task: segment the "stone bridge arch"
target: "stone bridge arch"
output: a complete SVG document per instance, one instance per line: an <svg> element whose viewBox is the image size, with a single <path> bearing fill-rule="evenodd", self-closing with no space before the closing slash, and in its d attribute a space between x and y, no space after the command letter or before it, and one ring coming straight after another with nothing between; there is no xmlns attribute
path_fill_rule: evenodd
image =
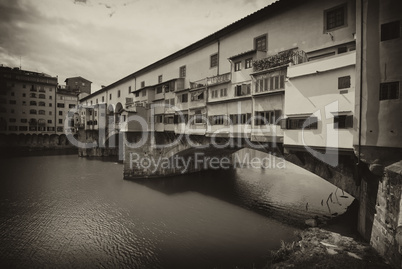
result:
<svg viewBox="0 0 402 269"><path fill-rule="evenodd" d="M219 160L231 163L231 155L237 151L244 148L253 148L255 145L257 150L269 153L282 154L282 144L268 143L263 146L262 144L252 144L244 138L228 137L224 137L214 138L202 135L181 135L170 132L151 132L147 133L133 132L121 134L125 139L123 152L124 174L124 178L141 178L158 177L199 171L207 169L210 166L200 163L214 160ZM182 170L182 166L178 167L178 163L187 162L188 169ZM169 166L166 162L171 162Z"/></svg>

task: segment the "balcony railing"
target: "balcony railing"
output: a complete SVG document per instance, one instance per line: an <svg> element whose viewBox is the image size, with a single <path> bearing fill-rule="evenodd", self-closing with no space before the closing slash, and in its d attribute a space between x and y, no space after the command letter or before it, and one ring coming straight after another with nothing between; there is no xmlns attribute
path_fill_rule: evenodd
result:
<svg viewBox="0 0 402 269"><path fill-rule="evenodd" d="M228 82L231 80L231 73L227 73L225 74L224 74L212 77L207 78L207 83L208 85L212 85L221 83Z"/></svg>
<svg viewBox="0 0 402 269"><path fill-rule="evenodd" d="M302 63L307 62L307 56L305 52L301 50L300 51L292 50L287 50L263 59L254 61L253 64L253 68L254 72L260 71L288 64L290 63L295 65L298 64Z"/></svg>
<svg viewBox="0 0 402 269"><path fill-rule="evenodd" d="M195 89L199 88L206 87L207 83L207 79L201 79L203 80L193 81L195 82L190 82L190 87L191 89Z"/></svg>

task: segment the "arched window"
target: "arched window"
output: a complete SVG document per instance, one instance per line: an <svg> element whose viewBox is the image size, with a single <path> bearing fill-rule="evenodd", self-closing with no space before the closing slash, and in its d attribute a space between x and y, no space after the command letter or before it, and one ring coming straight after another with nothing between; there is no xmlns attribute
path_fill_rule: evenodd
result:
<svg viewBox="0 0 402 269"><path fill-rule="evenodd" d="M37 104L37 102L35 101L30 101L30 105L32 106L36 106Z"/></svg>
<svg viewBox="0 0 402 269"><path fill-rule="evenodd" d="M38 111L39 113L37 114L44 115L46 114L45 110L40 110Z"/></svg>
<svg viewBox="0 0 402 269"><path fill-rule="evenodd" d="M46 98L45 94L39 94L38 98L39 97L41 99L45 99Z"/></svg>
<svg viewBox="0 0 402 269"><path fill-rule="evenodd" d="M37 114L37 110L33 109L31 109L30 112L30 114Z"/></svg>
<svg viewBox="0 0 402 269"><path fill-rule="evenodd" d="M46 103L44 102L39 102L38 105L41 106L46 106Z"/></svg>

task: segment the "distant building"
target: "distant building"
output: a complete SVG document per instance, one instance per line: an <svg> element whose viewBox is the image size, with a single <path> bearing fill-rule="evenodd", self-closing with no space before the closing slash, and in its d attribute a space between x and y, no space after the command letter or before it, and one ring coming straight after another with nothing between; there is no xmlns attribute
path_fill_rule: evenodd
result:
<svg viewBox="0 0 402 269"><path fill-rule="evenodd" d="M91 93L91 84L92 82L86 79L79 76L78 77L74 77L68 78L65 80L66 86L66 90L71 91L82 93L92 94Z"/></svg>
<svg viewBox="0 0 402 269"><path fill-rule="evenodd" d="M56 119L55 123L56 127L56 132L59 134L64 133L65 129L65 120L71 119L67 126L72 128L74 125L73 118L71 114L69 118L67 118L69 111L74 114L74 112L69 110L76 108L78 103L78 93L73 91L66 90L64 85L60 85L57 89L56 96L56 104L55 108L56 112Z"/></svg>
<svg viewBox="0 0 402 269"><path fill-rule="evenodd" d="M58 85L58 78L43 73L39 73L15 68L0 66L0 133L5 134L63 134L66 130L65 126L72 127L73 122L65 124L69 111L77 106L78 102L78 95L90 95L91 87L91 82L81 77L66 78L67 85ZM73 115L69 118L73 120Z"/></svg>
<svg viewBox="0 0 402 269"><path fill-rule="evenodd" d="M11 133L20 134L49 134L55 132L55 99L57 82L57 78L46 74L6 67L0 66L0 133L11 134Z"/></svg>

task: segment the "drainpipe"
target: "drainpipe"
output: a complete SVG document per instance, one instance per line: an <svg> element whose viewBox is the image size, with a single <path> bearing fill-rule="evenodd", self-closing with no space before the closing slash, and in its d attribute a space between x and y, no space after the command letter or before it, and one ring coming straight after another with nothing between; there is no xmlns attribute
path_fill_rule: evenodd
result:
<svg viewBox="0 0 402 269"><path fill-rule="evenodd" d="M219 75L219 70L220 62L219 58L220 60L220 41L218 38L218 60L217 71L217 75Z"/></svg>
<svg viewBox="0 0 402 269"><path fill-rule="evenodd" d="M361 159L361 140L362 130L361 132L362 124L362 103L363 97L362 99L363 85L363 57L363 29L364 31L363 22L363 14L364 16L363 10L364 0L361 0L361 22L360 20L361 26L361 32L360 43L361 41L360 48L361 53L360 58L360 85L359 89L360 93L359 100L359 119L358 146L358 165L360 165Z"/></svg>

